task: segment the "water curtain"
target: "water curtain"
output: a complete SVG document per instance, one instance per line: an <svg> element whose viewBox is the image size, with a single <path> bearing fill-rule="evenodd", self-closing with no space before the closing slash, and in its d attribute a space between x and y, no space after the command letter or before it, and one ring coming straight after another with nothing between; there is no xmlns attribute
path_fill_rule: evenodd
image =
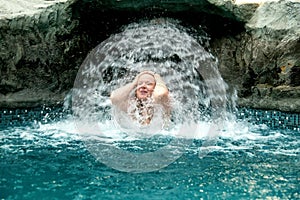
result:
<svg viewBox="0 0 300 200"><path fill-rule="evenodd" d="M122 171L137 172L153 171L166 166L181 156L192 141L193 135L202 131L198 124L201 120L211 124L207 134L207 139L199 150L199 158L207 155L206 147L214 144L217 134L221 127L226 104L226 85L219 73L216 59L200 45L198 41L188 33L188 31L173 20L163 19L155 19L131 24L125 27L123 31L108 38L91 51L83 63L77 75L74 85L72 97L72 108L77 127L82 132L86 134L85 140L88 148L97 158L109 166ZM103 134L103 125L112 120L117 113L113 113L109 98L111 91L133 80L137 73L144 70L150 70L161 75L169 88L172 100L172 123L170 127L177 127L175 137L166 145L153 152L138 154L130 153L96 138L112 138L108 135ZM137 132L143 132L143 130L131 130L119 129L126 134ZM160 128L149 131L154 134L160 133Z"/></svg>

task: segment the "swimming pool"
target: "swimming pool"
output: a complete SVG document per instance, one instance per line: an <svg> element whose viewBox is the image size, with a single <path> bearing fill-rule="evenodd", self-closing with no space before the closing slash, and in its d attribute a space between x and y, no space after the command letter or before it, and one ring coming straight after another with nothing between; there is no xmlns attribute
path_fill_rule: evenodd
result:
<svg viewBox="0 0 300 200"><path fill-rule="evenodd" d="M134 173L120 172L109 167L96 160L87 149L85 144L75 131L71 116L60 108L44 108L9 110L11 109L1 109L0 138L1 156L0 199L299 199L300 165L299 155L300 149L299 115L297 114L274 111L253 110L244 108L239 109L234 120L227 120L225 128L219 136L216 144L210 147L210 153L202 158L198 158L198 149L204 139L194 139L190 144L181 157L166 167L153 172L143 173ZM159 138L152 140L137 141L133 140L122 146L126 150L131 151L133 147L149 147L153 141L159 142Z"/></svg>
<svg viewBox="0 0 300 200"><path fill-rule="evenodd" d="M45 107L17 109L0 109L0 136L1 166L0 189L0 199L173 199L300 199L299 189L300 114L286 112L255 110L245 108L235 109L235 95L226 93L227 87L219 72L217 63L212 55L181 27L172 21L160 19L129 25L123 32L113 35L91 51L78 72L70 97L66 97L63 107ZM163 76L167 83L172 97L172 128L166 134L134 135L136 129L131 133L119 129L111 124L113 116L108 96L112 90L132 80L133 75L144 69L151 70ZM205 129L211 130L211 120L220 119L222 124L212 140L204 136ZM195 129L182 125L178 132L183 135L172 134L181 122L200 121ZM100 134L92 128L101 128ZM152 152L156 153L154 157L149 156ZM135 159L140 155L144 159Z"/></svg>

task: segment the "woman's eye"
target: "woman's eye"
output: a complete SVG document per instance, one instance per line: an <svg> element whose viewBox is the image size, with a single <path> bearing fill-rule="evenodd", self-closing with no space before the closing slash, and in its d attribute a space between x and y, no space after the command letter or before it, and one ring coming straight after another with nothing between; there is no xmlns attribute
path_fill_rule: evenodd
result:
<svg viewBox="0 0 300 200"><path fill-rule="evenodd" d="M143 85L144 84L150 86L154 85L154 83L150 82L139 82L138 85Z"/></svg>
<svg viewBox="0 0 300 200"><path fill-rule="evenodd" d="M150 82L146 84L149 86L154 86L154 83Z"/></svg>

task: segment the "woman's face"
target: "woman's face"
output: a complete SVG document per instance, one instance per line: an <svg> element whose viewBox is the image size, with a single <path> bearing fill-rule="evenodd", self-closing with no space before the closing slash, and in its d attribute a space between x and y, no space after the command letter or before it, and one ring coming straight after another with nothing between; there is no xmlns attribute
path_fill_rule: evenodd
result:
<svg viewBox="0 0 300 200"><path fill-rule="evenodd" d="M146 99L151 96L155 87L155 80L153 76L149 74L144 74L139 77L137 85L136 95L138 99L142 99L142 100Z"/></svg>

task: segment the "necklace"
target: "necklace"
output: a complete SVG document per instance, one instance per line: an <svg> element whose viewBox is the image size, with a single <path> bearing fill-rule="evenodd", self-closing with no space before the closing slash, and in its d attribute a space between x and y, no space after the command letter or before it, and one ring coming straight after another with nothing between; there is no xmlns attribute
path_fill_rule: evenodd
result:
<svg viewBox="0 0 300 200"><path fill-rule="evenodd" d="M146 125L150 123L152 118L153 118L154 113L153 98L151 97L144 100L142 100L135 98L130 100L130 103L128 109L128 113L131 117L132 119L136 121L140 124L142 125Z"/></svg>

